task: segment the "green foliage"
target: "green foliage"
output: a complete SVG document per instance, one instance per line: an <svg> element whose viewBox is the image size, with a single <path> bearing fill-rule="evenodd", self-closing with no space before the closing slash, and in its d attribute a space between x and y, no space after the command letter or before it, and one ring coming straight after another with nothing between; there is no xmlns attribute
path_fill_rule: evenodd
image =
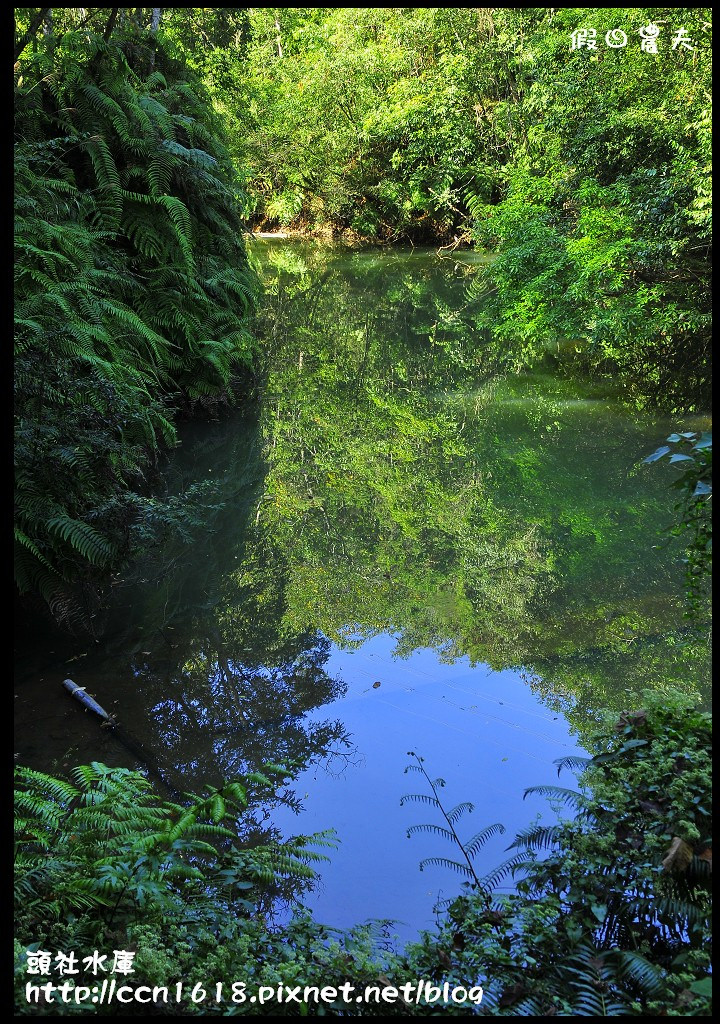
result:
<svg viewBox="0 0 720 1024"><path fill-rule="evenodd" d="M712 487L712 434L708 432L684 432L671 434L667 439L668 444L662 446L642 461L649 464L663 459L682 468L682 472L670 486L682 492L682 499L678 506L678 522L672 529L673 535L686 538L686 587L689 603L689 615L696 616L701 609L703 596L710 583L712 548L712 522L711 509Z"/></svg>
<svg viewBox="0 0 720 1024"><path fill-rule="evenodd" d="M579 778L585 807L580 817L522 830L508 849L521 851L450 902L439 927L400 949L389 942L388 923L378 922L343 932L321 925L300 909L274 920L276 900L296 897L313 878L312 869L332 840L327 834L256 846L239 845L236 837L254 782L247 776L176 804L159 799L143 775L94 763L74 769L72 782L19 767L16 785L16 950L17 1013L32 1012L24 997L26 949L131 949L135 954L133 983L170 987L182 980L188 993L197 983L244 981L250 996L262 985L320 986L344 979L356 986L416 983L420 977L435 985L483 986L482 1002L472 1006L415 1001L380 1004L337 1001L324 1009L341 1015L457 1015L524 1016L709 1015L709 851L710 719L677 695L660 701L650 695L643 710L629 711L595 735L594 756ZM462 806L446 814L437 796L442 781L429 778L421 758L408 767L422 776L433 794L430 801L444 815L450 837L467 859L498 825L462 844L451 823L461 817ZM267 1013L268 1005L186 1001L174 1011L180 1015ZM266 765L255 781L282 784L288 772L280 766ZM317 1008L311 1003L272 1005L279 1015L309 1014ZM491 889L510 873L519 875L513 892L494 896ZM678 844L686 844L685 858L667 856ZM81 1012L82 1007L63 1006L63 1013ZM115 1013L116 1008L104 1006L92 1012ZM31 1010L52 1012L54 1005Z"/></svg>
<svg viewBox="0 0 720 1024"><path fill-rule="evenodd" d="M420 758L414 765L431 791L406 798L438 813L443 822L409 826L453 843L463 858L429 857L467 880L438 931L394 952L382 926L335 933L302 914L276 922L276 907L310 886L330 834L252 845L250 795L287 776L272 766L175 804L159 799L143 775L94 763L74 770L73 782L18 768L16 803L17 973L22 984L24 949L123 946L137 951L137 969L150 983L326 984L329 979L482 982L484 1015L709 1015L709 719L667 693L667 681L703 659L702 643L666 626L675 598L664 567L640 572L621 544L646 542L664 505L624 476L608 502L607 451L598 459L592 428L564 435L577 394L571 377L541 399L492 374L553 358L633 383L640 405L649 396L679 414L702 407L708 382L710 228L708 9L680 9L698 53L569 52L569 33L588 19L588 9L265 9L166 9L152 9L16 9L16 575L21 594L39 594L66 622L88 613L68 585L105 579L136 540L188 536L208 487L164 501L139 494L163 446L175 443L175 412L224 401L255 355L248 328L256 287L243 247L241 213L254 207L256 223L331 226L382 239L475 238L498 253L459 303L432 290L421 262L393 276L380 256L373 273L388 284L383 301L367 300L353 265L343 289L329 267L315 280L302 253L275 252L266 340L274 358L262 421L270 467L241 563L206 595L212 612L177 655L177 673L191 689L200 681L210 723L250 696L287 718L281 742L324 751L337 732L299 728L305 701L321 704L339 691L324 671L329 636L346 643L393 628L401 655L423 645L497 665L523 665L548 701L569 702L587 735L586 694L611 706L638 681L656 676L666 691L598 737L591 764L558 764L582 771L579 789L534 786L574 820L528 826L510 844L506 861L480 879L472 861L499 824L461 840L456 829L471 803L446 809ZM684 431L647 460L678 464L691 594L709 566L710 438ZM655 10L591 9L597 31L652 20ZM182 592L154 593L160 622L182 610ZM250 634L273 663L244 664ZM372 1014L372 1008L336 1005L328 1012ZM492 896L495 887L515 876L515 892ZM421 1002L396 1012L436 1015ZM214 1006L223 1016L264 1009Z"/></svg>
<svg viewBox="0 0 720 1024"><path fill-rule="evenodd" d="M621 373L640 395L676 412L702 408L709 398L711 210L710 101L710 9L544 8L400 8L344 9L260 8L234 14L233 57L218 41L215 9L195 9L165 18L166 32L201 70L229 127L233 150L243 167L257 225L347 231L365 238L476 241L497 254L474 289L483 300L478 322L515 366L522 367L552 352L604 373ZM591 20L600 42L596 51L570 48L571 33ZM658 54L642 52L636 31L655 19L662 27ZM603 46L604 33L621 25L629 35L628 46L616 50ZM671 50L671 33L683 25L695 48ZM198 55L197 33L208 39L204 56ZM187 22L198 28L192 41Z"/></svg>
<svg viewBox="0 0 720 1024"><path fill-rule="evenodd" d="M202 796L190 796L184 805L161 800L143 774L94 763L73 769L74 784L24 767L16 768L15 821L15 887L19 933L28 941L51 942L73 927L79 915L87 915L82 927L92 931L94 943L105 941L117 929L130 932L136 924L164 923L192 928L217 928L230 914L244 917L256 913L291 889L297 892L315 876L312 865L326 858L321 848L335 845L330 833L247 849L237 843L238 823L248 805L248 787L267 791L282 783L290 774L284 766L268 765L265 773L208 788Z"/></svg>
<svg viewBox="0 0 720 1024"><path fill-rule="evenodd" d="M497 172L493 159L497 140L476 91L484 72L483 51L493 34L492 13L485 9L422 8L404 9L256 9L249 9L236 59L212 44L201 57L177 15L164 21L166 31L202 68L231 130L233 149L246 169L257 221L268 225L305 224L311 226L349 228L359 235L419 239L448 235L465 216L464 192L473 181L491 183ZM193 8L190 18L213 32L211 11Z"/></svg>
<svg viewBox="0 0 720 1024"><path fill-rule="evenodd" d="M40 593L59 619L83 613L68 584L102 578L128 551L130 524L141 515L142 501L135 492L163 446L174 443L173 412L228 394L234 374L249 368L255 348L247 329L257 287L244 252L240 214L241 193L206 93L184 66L136 29L110 39L72 25L73 11L68 10L69 24L59 40L50 33L24 51L16 67L15 107L16 261L15 413L16 417L16 578L21 594Z"/></svg>
<svg viewBox="0 0 720 1024"><path fill-rule="evenodd" d="M710 718L678 695L660 700L648 693L645 709L623 713L609 731L598 731L594 739L595 755L580 775L582 812L571 820L532 826L520 832L508 849L522 851L450 904L447 919L439 934L406 951L420 971L448 974L466 983L477 977L484 988L483 1013L493 1015L707 1015L710 911ZM518 876L513 894L490 897L488 891L509 873ZM564 799L573 791L546 787L548 796ZM671 849L686 843L684 859L672 859Z"/></svg>
<svg viewBox="0 0 720 1024"><path fill-rule="evenodd" d="M385 239L474 237L497 252L471 289L465 318L475 335L463 359L518 368L552 355L634 383L639 398L684 411L702 407L708 379L710 193L708 11L681 9L696 52L642 53L636 41L623 50L569 51L570 32L587 18L587 9L109 9L17 10L18 349L16 378L18 419L17 578L22 592L40 591L60 617L71 615L69 579L102 578L129 548L129 524L143 518L137 492L160 444L172 443L174 409L219 401L254 352L245 326L254 286L242 249L240 212L255 208L255 223L334 226ZM591 9L599 35L619 22L634 26L657 15L651 9Z"/></svg>
<svg viewBox="0 0 720 1024"><path fill-rule="evenodd" d="M710 15L708 9L682 9L682 21L696 48L686 56L666 50L651 59L632 40L626 48L569 51L570 32L591 22L601 40L606 31L622 25L629 34L658 16L654 9L566 9L500 10L496 46L506 49L515 82L512 97L497 106L496 117L511 116L518 129L503 173L503 199L494 205L480 192L468 196L477 238L498 253L479 283L485 297L479 321L501 345L511 344L517 366L560 350L598 371L619 372L643 394L674 412L696 409L709 398L710 279L709 180Z"/></svg>

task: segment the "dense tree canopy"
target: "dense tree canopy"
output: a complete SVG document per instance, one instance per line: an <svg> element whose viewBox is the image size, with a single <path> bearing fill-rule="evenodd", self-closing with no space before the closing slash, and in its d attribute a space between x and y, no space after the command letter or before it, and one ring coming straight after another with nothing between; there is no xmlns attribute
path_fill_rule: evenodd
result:
<svg viewBox="0 0 720 1024"><path fill-rule="evenodd" d="M502 343L512 345L519 366L553 345L580 350L592 366L619 369L659 403L680 411L707 396L709 343L710 171L710 17L708 9L472 9L468 8L286 9L249 9L249 30L243 27L243 54L233 78L211 76L218 104L232 124L233 151L246 169L257 221L271 225L327 226L385 239L444 240L473 237L498 254L479 284L488 291L482 321ZM592 26L600 42L595 49L571 49L572 32ZM640 28L659 26L656 53L643 51ZM610 48L604 36L619 28L627 35L627 46ZM673 45L680 29L692 44Z"/></svg>

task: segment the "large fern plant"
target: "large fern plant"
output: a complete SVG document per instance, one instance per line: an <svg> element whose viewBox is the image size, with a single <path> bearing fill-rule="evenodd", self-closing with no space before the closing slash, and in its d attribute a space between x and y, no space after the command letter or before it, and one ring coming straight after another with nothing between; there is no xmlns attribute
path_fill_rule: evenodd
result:
<svg viewBox="0 0 720 1024"><path fill-rule="evenodd" d="M240 191L207 96L181 65L137 33L108 42L101 35L68 31L56 45L46 43L24 53L16 68L16 340L15 344L16 478L16 577L20 592L39 592L61 618L73 609L67 582L99 577L126 551L129 525L139 508L132 495L161 445L174 442L173 412L180 406L227 394L234 375L251 365L255 346L248 329L256 287L243 246Z"/></svg>
<svg viewBox="0 0 720 1024"><path fill-rule="evenodd" d="M93 763L73 769L73 782L21 766L16 769L15 810L15 893L18 918L25 942L45 937L54 925L86 912L101 931L140 920L171 916L212 927L225 914L252 913L278 896L297 891L314 878L313 864L325 858L321 847L334 844L329 833L249 848L238 841L238 825L248 803L248 787L269 789L288 774L281 765L207 791L180 804L162 800L140 772Z"/></svg>

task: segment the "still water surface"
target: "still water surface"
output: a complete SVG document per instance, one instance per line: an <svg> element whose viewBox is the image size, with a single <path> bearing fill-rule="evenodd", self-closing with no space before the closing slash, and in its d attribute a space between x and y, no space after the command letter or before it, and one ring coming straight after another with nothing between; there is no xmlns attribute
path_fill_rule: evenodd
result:
<svg viewBox="0 0 720 1024"><path fill-rule="evenodd" d="M89 641L34 631L18 637L18 760L52 772L91 759L134 766L139 762L60 688L67 675L89 690L149 752L172 787L186 792L277 760L298 764L294 787L259 809L247 833L251 840L278 828L286 835L335 828L340 845L322 871L322 884L308 900L322 920L339 927L370 918L395 918L405 936L432 922L434 902L457 891L460 879L443 866L417 867L423 857L455 855L439 838L405 834L411 825L436 822L432 808L399 800L421 789L419 776L403 774L412 750L424 756L430 775L444 778L447 804L474 803L458 828L465 837L498 820L508 828L477 857L479 874L497 865L515 830L550 812L542 798L521 799L524 787L557 781L554 759L581 751L588 724L641 698L630 695L677 684L701 698L707 663L705 643L682 620L680 551L661 533L673 518L667 469L640 463L677 424L631 408L610 381L588 383L550 357L540 370L518 375L504 371L505 354L474 327L473 267L482 257L440 260L429 250L363 252L287 242L253 244L267 292L261 323L269 356L262 398L246 415L184 427L182 446L168 458L165 487L192 513L184 538L172 537L115 581L108 612ZM708 422L697 416L682 425L701 430Z"/></svg>

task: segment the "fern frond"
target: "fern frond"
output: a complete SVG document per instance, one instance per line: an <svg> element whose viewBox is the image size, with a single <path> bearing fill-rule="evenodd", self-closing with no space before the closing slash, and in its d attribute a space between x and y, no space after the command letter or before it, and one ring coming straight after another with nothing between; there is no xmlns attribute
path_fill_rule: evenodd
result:
<svg viewBox="0 0 720 1024"><path fill-rule="evenodd" d="M547 785L540 785L527 788L524 792L523 799L532 794L537 794L542 795L553 801L557 801L572 807L578 811L586 807L586 801L582 794L576 791L557 786Z"/></svg>
<svg viewBox="0 0 720 1024"><path fill-rule="evenodd" d="M518 832L514 840L507 848L508 850L520 848L533 849L550 849L555 845L564 828L558 825L543 826L539 825L533 825Z"/></svg>
<svg viewBox="0 0 720 1024"><path fill-rule="evenodd" d="M407 801L417 803L422 803L434 807L439 808L439 801L434 797L427 794L405 794L400 800L400 806L403 806Z"/></svg>
<svg viewBox="0 0 720 1024"><path fill-rule="evenodd" d="M505 826L499 823L494 823L483 829L470 838L468 842L464 844L466 850L470 857L474 858L487 841L494 835L500 835L506 832Z"/></svg>
<svg viewBox="0 0 720 1024"><path fill-rule="evenodd" d="M474 805L469 802L462 802L454 807L449 811L447 813L448 820L454 825L466 812L470 813L474 811Z"/></svg>
<svg viewBox="0 0 720 1024"><path fill-rule="evenodd" d="M506 860L486 875L480 880L481 888L488 890L494 890L502 880L509 875L513 875L517 872L533 864L533 860L528 860L526 854L519 854Z"/></svg>
<svg viewBox="0 0 720 1024"><path fill-rule="evenodd" d="M568 769L572 771L581 771L591 763L592 758L576 755L567 755L557 759L553 763L558 766L558 777L563 769Z"/></svg>
<svg viewBox="0 0 720 1024"><path fill-rule="evenodd" d="M439 866L450 869L468 878L472 878L473 874L468 865L444 857L434 856L423 859L420 863L420 870L423 871L428 865Z"/></svg>
<svg viewBox="0 0 720 1024"><path fill-rule="evenodd" d="M407 834L408 838L412 835L420 832L437 835L454 843L455 837L451 831L441 826L432 824L420 824L411 826L407 830Z"/></svg>
<svg viewBox="0 0 720 1024"><path fill-rule="evenodd" d="M614 950L612 956L618 961L620 977L625 978L634 983L644 996L661 996L665 986L665 973L655 964L650 963L647 959L636 952L631 950Z"/></svg>
<svg viewBox="0 0 720 1024"><path fill-rule="evenodd" d="M91 526L81 521L72 519L65 515L59 515L48 520L47 525L50 530L55 532L65 540L93 565L101 565L107 562L113 553L113 546Z"/></svg>

